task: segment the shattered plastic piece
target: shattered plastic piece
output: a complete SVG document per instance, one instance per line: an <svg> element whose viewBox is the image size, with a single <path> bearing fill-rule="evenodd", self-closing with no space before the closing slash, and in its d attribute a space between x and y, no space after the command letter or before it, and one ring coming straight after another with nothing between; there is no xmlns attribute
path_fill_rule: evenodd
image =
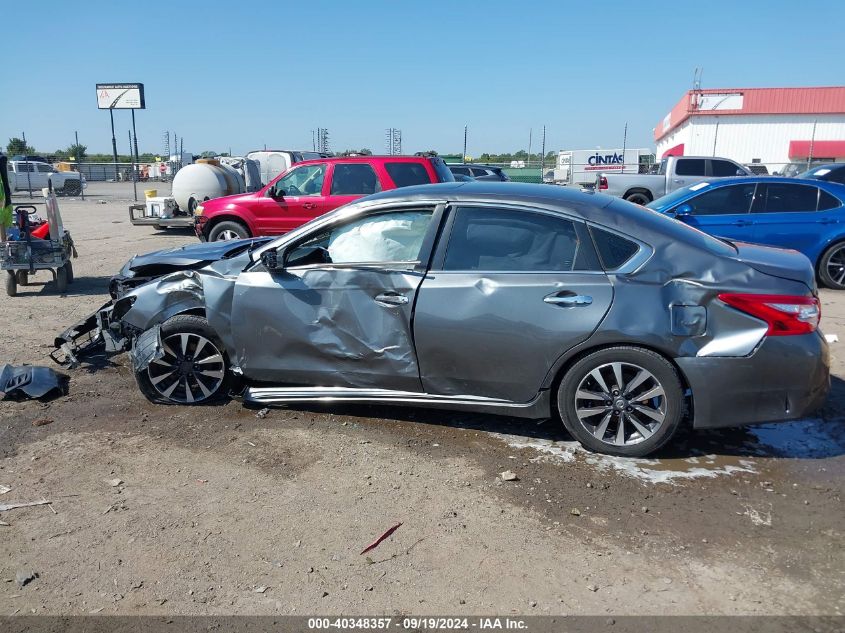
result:
<svg viewBox="0 0 845 633"><path fill-rule="evenodd" d="M364 549L360 554L362 555L376 548L379 544L385 540L397 530L402 524L402 522L399 522L387 530L373 542Z"/></svg>
<svg viewBox="0 0 845 633"><path fill-rule="evenodd" d="M507 470L500 473L500 476L503 481L518 481L519 477L513 472L509 470Z"/></svg>
<svg viewBox="0 0 845 633"><path fill-rule="evenodd" d="M33 581L39 577L39 573L32 571L25 571L21 570L16 573L15 579L18 586L22 588Z"/></svg>
<svg viewBox="0 0 845 633"><path fill-rule="evenodd" d="M837 334L826 334L825 337L826 342L830 343L834 343L839 341L839 338Z"/></svg>
<svg viewBox="0 0 845 633"><path fill-rule="evenodd" d="M4 399L19 400L30 398L45 399L67 394L68 390L69 376L57 372L47 367L25 365L19 366L5 365L0 366L0 398Z"/></svg>
<svg viewBox="0 0 845 633"><path fill-rule="evenodd" d="M7 504L0 504L0 512L19 508L51 504L53 502L46 500L30 502L13 503Z"/></svg>
<svg viewBox="0 0 845 633"><path fill-rule="evenodd" d="M107 480L106 482L109 486L113 487L117 487L124 483L121 479L117 478L113 478L115 479Z"/></svg>
<svg viewBox="0 0 845 633"><path fill-rule="evenodd" d="M8 486L4 485L0 485L0 495L6 494L12 490L12 488Z"/></svg>
<svg viewBox="0 0 845 633"><path fill-rule="evenodd" d="M136 374L147 368L149 364L155 360L163 358L165 354L160 334L160 326L155 326L135 339L130 355L132 362L133 368Z"/></svg>

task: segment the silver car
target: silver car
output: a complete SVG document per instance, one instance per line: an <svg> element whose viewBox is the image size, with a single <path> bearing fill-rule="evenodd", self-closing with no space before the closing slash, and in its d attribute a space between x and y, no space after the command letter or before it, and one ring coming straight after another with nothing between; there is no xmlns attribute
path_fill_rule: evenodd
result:
<svg viewBox="0 0 845 633"><path fill-rule="evenodd" d="M797 252L718 240L675 220L615 198L542 185L472 182L410 187L373 195L323 216L286 235L195 270L177 271L134 289L114 304L105 320L113 345L131 342L133 367L142 392L155 403L199 404L233 394L258 405L312 402L360 402L461 409L529 418L559 417L568 431L590 450L641 457L666 444L682 424L705 429L801 418L824 401L829 387L828 348L818 328L820 315L813 270L808 260Z"/></svg>

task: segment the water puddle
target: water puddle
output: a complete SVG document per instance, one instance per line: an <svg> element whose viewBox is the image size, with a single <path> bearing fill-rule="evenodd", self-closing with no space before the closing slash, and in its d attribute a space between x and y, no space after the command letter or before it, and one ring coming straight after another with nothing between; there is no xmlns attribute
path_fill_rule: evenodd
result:
<svg viewBox="0 0 845 633"><path fill-rule="evenodd" d="M672 452L683 456L654 459L641 459L600 455L585 450L576 441L539 438L505 433L491 434L514 448L531 449L538 453L534 459L570 463L579 459L602 471L613 471L649 483L670 483L703 478L712 478L757 472L756 462L760 458L822 459L845 455L845 419L831 420L807 419L792 422L697 433L691 435L685 443L671 448Z"/></svg>

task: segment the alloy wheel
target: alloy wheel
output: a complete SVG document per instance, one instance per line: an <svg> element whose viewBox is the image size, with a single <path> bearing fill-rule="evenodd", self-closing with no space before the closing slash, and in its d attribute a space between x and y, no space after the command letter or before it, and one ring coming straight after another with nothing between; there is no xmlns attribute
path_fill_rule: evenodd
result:
<svg viewBox="0 0 845 633"><path fill-rule="evenodd" d="M575 396L575 409L579 422L586 431L602 442L614 446L629 446L646 440L656 432L666 419L667 400L664 388L652 373L636 364L621 362L611 362L599 366L588 373L579 383Z"/></svg>
<svg viewBox="0 0 845 633"><path fill-rule="evenodd" d="M150 382L155 390L162 396L173 402L188 404L201 402L215 395L223 382L225 375L225 362L222 354L213 342L203 336L192 333L177 333L166 337L163 341L164 356L153 361L147 369Z"/></svg>
<svg viewBox="0 0 845 633"><path fill-rule="evenodd" d="M222 230L217 236L215 241L224 241L240 239L240 237L235 231L231 230Z"/></svg>
<svg viewBox="0 0 845 633"><path fill-rule="evenodd" d="M826 266L829 277L838 285L842 286L845 282L845 244L833 252L827 259Z"/></svg>

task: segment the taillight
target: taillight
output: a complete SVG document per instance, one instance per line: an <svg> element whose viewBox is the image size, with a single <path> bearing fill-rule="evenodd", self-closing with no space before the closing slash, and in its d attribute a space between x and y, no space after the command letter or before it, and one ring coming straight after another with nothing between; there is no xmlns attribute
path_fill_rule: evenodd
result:
<svg viewBox="0 0 845 633"><path fill-rule="evenodd" d="M600 190L604 190L608 189L608 185L607 178L603 176L602 175L599 179L599 188Z"/></svg>
<svg viewBox="0 0 845 633"><path fill-rule="evenodd" d="M820 303L818 299L814 297L783 295L722 293L718 297L721 301L741 311L765 321L768 325L767 335L772 336L805 334L815 331L819 324L821 316Z"/></svg>

